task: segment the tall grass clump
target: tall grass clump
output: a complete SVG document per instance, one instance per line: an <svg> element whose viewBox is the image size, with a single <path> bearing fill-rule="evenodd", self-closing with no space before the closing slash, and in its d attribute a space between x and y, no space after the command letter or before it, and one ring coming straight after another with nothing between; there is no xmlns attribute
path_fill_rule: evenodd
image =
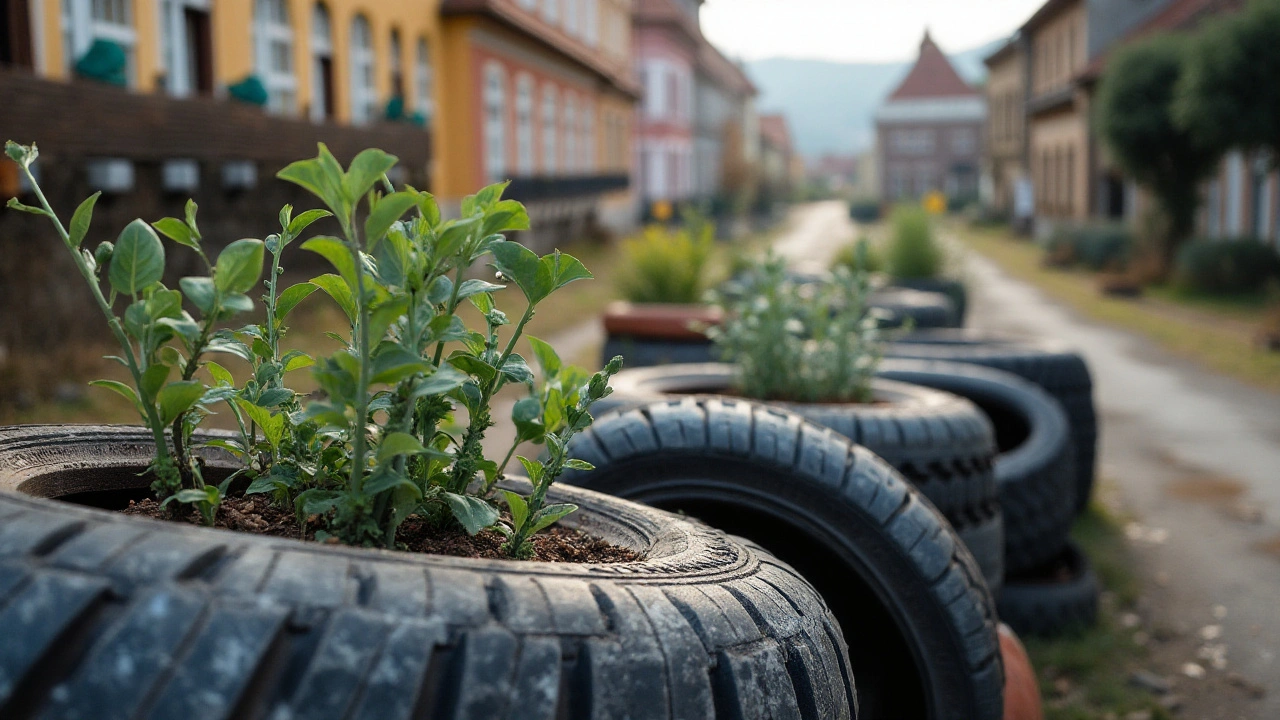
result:
<svg viewBox="0 0 1280 720"><path fill-rule="evenodd" d="M889 274L896 278L931 278L941 275L944 263L944 253L936 238L930 218L923 208L912 205L900 205L895 207L890 218L891 234L886 256L886 263Z"/></svg>
<svg viewBox="0 0 1280 720"><path fill-rule="evenodd" d="M655 303L688 304L700 302L706 289L706 272L714 241L714 227L709 223L695 222L679 229L656 226L647 227L639 237L624 241L622 248L624 259L619 284L620 292L626 300L636 303Z"/></svg>
<svg viewBox="0 0 1280 720"><path fill-rule="evenodd" d="M844 246L838 251L832 262L832 269L842 267L852 271L880 272L884 270L885 263L883 255L879 249L875 247L867 237L862 237L854 242Z"/></svg>

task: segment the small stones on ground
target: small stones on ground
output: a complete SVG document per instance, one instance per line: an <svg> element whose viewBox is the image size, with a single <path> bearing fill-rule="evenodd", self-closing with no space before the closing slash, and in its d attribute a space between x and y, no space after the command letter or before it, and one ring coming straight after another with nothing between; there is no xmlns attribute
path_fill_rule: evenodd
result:
<svg viewBox="0 0 1280 720"><path fill-rule="evenodd" d="M1155 583L1161 587L1168 587L1170 583L1170 575L1165 571L1159 571L1155 573L1154 578Z"/></svg>
<svg viewBox="0 0 1280 720"><path fill-rule="evenodd" d="M1239 674L1233 672L1226 675L1227 682L1233 686L1243 690L1253 699L1262 699L1267 693L1266 688L1258 684L1251 681Z"/></svg>
<svg viewBox="0 0 1280 720"><path fill-rule="evenodd" d="M1153 716L1151 710L1138 710L1127 713L1124 717L1124 720L1152 720Z"/></svg>
<svg viewBox="0 0 1280 720"><path fill-rule="evenodd" d="M1203 679L1206 674L1205 668L1197 663L1191 662L1187 662L1182 666L1181 671L1185 676L1194 679Z"/></svg>
<svg viewBox="0 0 1280 720"><path fill-rule="evenodd" d="M1171 680L1148 670L1140 669L1131 674L1129 680L1130 684L1157 695L1164 695L1171 692L1173 685Z"/></svg>
<svg viewBox="0 0 1280 720"><path fill-rule="evenodd" d="M1131 541L1154 545L1164 544L1168 538L1169 534L1167 529L1145 526L1136 522L1130 522L1125 526L1124 531L1127 538Z"/></svg>
<svg viewBox="0 0 1280 720"><path fill-rule="evenodd" d="M1261 524L1265 519L1265 515L1263 509L1258 505L1242 501L1237 501L1227 505L1222 509L1228 518L1241 522L1252 524Z"/></svg>
<svg viewBox="0 0 1280 720"><path fill-rule="evenodd" d="M1150 635L1144 631L1138 631L1133 634L1132 638L1133 644L1143 647L1147 646L1150 643L1151 639Z"/></svg>
<svg viewBox="0 0 1280 720"><path fill-rule="evenodd" d="M1218 639L1222 633L1222 626L1215 624L1203 626L1199 631L1200 638L1205 641L1210 641Z"/></svg>
<svg viewBox="0 0 1280 720"><path fill-rule="evenodd" d="M1138 626L1142 619L1135 613L1129 612L1121 615L1120 618L1120 623L1123 628L1133 628Z"/></svg>
<svg viewBox="0 0 1280 720"><path fill-rule="evenodd" d="M1184 701L1181 696L1171 694L1160 698L1158 702L1162 708L1172 713L1176 713L1182 708Z"/></svg>
<svg viewBox="0 0 1280 720"><path fill-rule="evenodd" d="M1197 650L1197 657L1202 660L1207 661L1211 667L1217 670L1222 670L1226 668L1228 663L1226 656L1228 650L1226 645L1221 643L1206 643Z"/></svg>
<svg viewBox="0 0 1280 720"><path fill-rule="evenodd" d="M1217 620L1222 620L1226 618L1228 613L1227 609L1224 605L1218 604L1219 605L1214 605L1211 611L1213 617Z"/></svg>

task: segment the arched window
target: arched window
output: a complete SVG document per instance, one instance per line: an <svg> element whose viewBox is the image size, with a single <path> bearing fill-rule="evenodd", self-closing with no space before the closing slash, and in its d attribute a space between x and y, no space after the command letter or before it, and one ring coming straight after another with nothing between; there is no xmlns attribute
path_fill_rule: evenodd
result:
<svg viewBox="0 0 1280 720"><path fill-rule="evenodd" d="M428 41L424 38L420 38L417 44L415 66L415 102L416 110L426 121L430 121L433 109L432 90L432 71Z"/></svg>
<svg viewBox="0 0 1280 720"><path fill-rule="evenodd" d="M372 34L368 20L362 15L356 15L352 22L352 28L350 44L351 98L351 119L353 124L367 124L377 116L377 102L375 82L375 58L373 49Z"/></svg>
<svg viewBox="0 0 1280 720"><path fill-rule="evenodd" d="M534 141L533 118L534 111L533 82L532 77L526 73L522 73L517 77L516 90L516 121L517 167L519 176L528 176L534 173Z"/></svg>
<svg viewBox="0 0 1280 720"><path fill-rule="evenodd" d="M485 67L485 84L484 93L485 115L485 165L486 175L489 182L498 182L505 178L507 171L506 154L507 150L506 103L507 86L505 70L497 61L490 61Z"/></svg>
<svg viewBox="0 0 1280 720"><path fill-rule="evenodd" d="M292 114L297 110L297 87L293 64L293 31L290 24L285 0L256 0L253 27L255 71L268 93L268 111L278 114Z"/></svg>
<svg viewBox="0 0 1280 720"><path fill-rule="evenodd" d="M573 94L566 91L565 95L563 115L563 135L564 169L566 173L573 174L578 168L578 127L577 104Z"/></svg>
<svg viewBox="0 0 1280 720"><path fill-rule="evenodd" d="M542 115L541 119L542 139L542 173L548 176L555 175L558 170L558 137L557 116L558 94L554 85L548 84L543 86L542 99Z"/></svg>
<svg viewBox="0 0 1280 720"><path fill-rule="evenodd" d="M391 86L391 96L404 98L405 90L402 61L403 49L399 30L392 28L388 50L388 66L390 70Z"/></svg>
<svg viewBox="0 0 1280 720"><path fill-rule="evenodd" d="M589 173L595 171L596 157L596 146L594 126L595 122L595 110L589 99L585 99L581 113L581 157L580 170Z"/></svg>
<svg viewBox="0 0 1280 720"><path fill-rule="evenodd" d="M318 3L313 7L311 30L312 72L312 88L310 108L310 116L315 122L333 118L335 114L333 49L331 20L329 12L323 3Z"/></svg>

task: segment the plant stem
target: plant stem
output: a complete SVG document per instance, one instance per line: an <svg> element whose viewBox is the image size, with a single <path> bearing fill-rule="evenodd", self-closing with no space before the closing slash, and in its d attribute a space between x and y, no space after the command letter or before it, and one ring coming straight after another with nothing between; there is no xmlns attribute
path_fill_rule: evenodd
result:
<svg viewBox="0 0 1280 720"><path fill-rule="evenodd" d="M356 390L356 426L353 441L353 453L350 485L352 492L359 494L362 488L366 448L366 427L368 420L368 386L370 381L369 312L365 296L364 267L359 235L353 223L349 223L347 234L355 264L356 288L358 352L359 374Z"/></svg>

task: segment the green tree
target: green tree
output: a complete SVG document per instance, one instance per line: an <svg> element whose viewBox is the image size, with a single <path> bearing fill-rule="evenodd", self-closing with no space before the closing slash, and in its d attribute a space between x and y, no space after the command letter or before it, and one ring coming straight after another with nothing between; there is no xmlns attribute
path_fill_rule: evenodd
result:
<svg viewBox="0 0 1280 720"><path fill-rule="evenodd" d="M1237 148L1270 150L1272 159L1280 158L1280 84L1275 83L1280 71L1280 0L1254 0L1244 12L1221 16L1206 24L1190 45L1185 70L1176 90L1174 115L1178 125L1215 151L1222 152Z"/></svg>
<svg viewBox="0 0 1280 720"><path fill-rule="evenodd" d="M1136 42L1121 49L1109 64L1097 94L1097 120L1099 132L1115 163L1139 183L1151 191L1168 220L1169 231L1162 244L1161 253L1165 268L1170 267L1178 246L1192 233L1199 200L1199 186L1216 168L1221 153L1175 122L1173 108L1177 88L1185 70L1184 58L1190 43L1184 35L1162 35Z"/></svg>

